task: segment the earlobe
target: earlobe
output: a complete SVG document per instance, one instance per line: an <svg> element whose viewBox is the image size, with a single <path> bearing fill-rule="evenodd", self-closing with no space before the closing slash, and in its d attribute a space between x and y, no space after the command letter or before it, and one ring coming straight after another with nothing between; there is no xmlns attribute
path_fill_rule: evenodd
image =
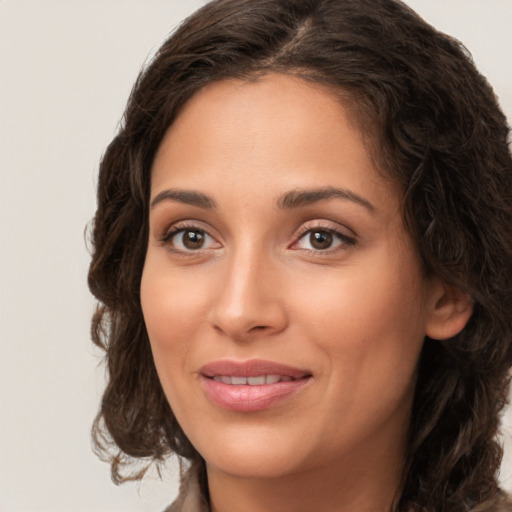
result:
<svg viewBox="0 0 512 512"><path fill-rule="evenodd" d="M441 283L437 283L436 289L432 297L431 306L426 326L426 335L432 339L441 340L448 339L458 334L463 330L470 318L473 312L473 300L469 295L463 292L457 287Z"/></svg>

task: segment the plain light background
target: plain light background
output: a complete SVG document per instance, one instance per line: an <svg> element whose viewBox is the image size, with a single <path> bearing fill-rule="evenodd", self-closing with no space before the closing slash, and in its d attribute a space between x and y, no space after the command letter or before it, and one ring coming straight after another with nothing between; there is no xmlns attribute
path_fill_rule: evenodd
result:
<svg viewBox="0 0 512 512"><path fill-rule="evenodd" d="M90 450L89 428L98 406L103 384L100 356L89 340L89 319L94 306L85 284L89 257L84 244L84 230L95 209L95 181L100 157L115 131L132 85L142 64L177 23L205 2L201 0L0 0L0 512L157 512L171 502L177 490L177 469L172 464L163 484L153 475L141 483L115 487L110 481L108 465L97 460ZM471 51L478 66L493 85L508 116L512 120L512 0L408 0L409 4L434 26L462 40ZM512 450L508 451L501 474L505 487L512 490Z"/></svg>

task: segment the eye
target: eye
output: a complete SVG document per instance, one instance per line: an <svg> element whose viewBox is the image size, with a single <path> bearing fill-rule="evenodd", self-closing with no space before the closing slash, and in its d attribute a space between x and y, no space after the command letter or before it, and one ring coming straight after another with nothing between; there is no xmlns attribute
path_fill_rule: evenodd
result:
<svg viewBox="0 0 512 512"><path fill-rule="evenodd" d="M178 228L166 234L166 237L161 241L166 245L177 251L184 252L191 252L200 250L211 249L220 247L220 244L216 240L203 230L195 228Z"/></svg>
<svg viewBox="0 0 512 512"><path fill-rule="evenodd" d="M325 251L334 250L340 247L355 244L355 239L333 229L321 228L316 228L314 229L310 229L303 233L295 243L293 246L294 249L299 249L313 251Z"/></svg>

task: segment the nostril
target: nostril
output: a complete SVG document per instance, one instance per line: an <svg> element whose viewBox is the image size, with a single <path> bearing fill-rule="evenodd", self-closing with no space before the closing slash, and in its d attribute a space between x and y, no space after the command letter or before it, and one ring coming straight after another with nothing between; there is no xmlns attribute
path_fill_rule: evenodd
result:
<svg viewBox="0 0 512 512"><path fill-rule="evenodd" d="M263 330L267 327L265 326L255 326L251 328L250 331L259 330Z"/></svg>

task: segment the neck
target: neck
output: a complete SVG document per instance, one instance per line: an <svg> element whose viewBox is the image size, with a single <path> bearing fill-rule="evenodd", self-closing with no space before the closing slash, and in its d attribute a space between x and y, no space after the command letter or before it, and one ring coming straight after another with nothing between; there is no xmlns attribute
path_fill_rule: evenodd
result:
<svg viewBox="0 0 512 512"><path fill-rule="evenodd" d="M313 510L327 510L331 512L389 512L400 487L403 465L403 461L385 454L368 453L363 459L359 450L357 458L345 457L343 461L334 461L327 465L276 478L237 478L207 466L208 482L212 512L286 512L309 512Z"/></svg>

